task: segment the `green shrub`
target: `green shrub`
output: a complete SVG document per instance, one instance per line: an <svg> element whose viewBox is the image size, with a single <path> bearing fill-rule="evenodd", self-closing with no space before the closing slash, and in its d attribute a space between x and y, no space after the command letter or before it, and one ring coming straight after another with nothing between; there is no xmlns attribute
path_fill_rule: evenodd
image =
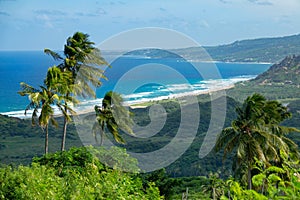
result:
<svg viewBox="0 0 300 200"><path fill-rule="evenodd" d="M31 166L20 166L16 168L8 167L0 168L0 199L24 199L28 200L33 199L118 199L163 199L159 194L159 190L152 181L147 183L147 188L143 187L143 183L141 179L134 174L124 172L119 169L114 169L107 167L100 163L99 159L93 155L90 151L92 147L88 149L83 147L79 148L73 148L67 151L49 154L39 158L35 158ZM124 150L117 149L107 150L101 149L99 155L103 150L102 154L106 155L111 151L118 155L119 163L125 163L121 161L122 155L126 154L125 158L132 161ZM97 152L97 149L92 150Z"/></svg>

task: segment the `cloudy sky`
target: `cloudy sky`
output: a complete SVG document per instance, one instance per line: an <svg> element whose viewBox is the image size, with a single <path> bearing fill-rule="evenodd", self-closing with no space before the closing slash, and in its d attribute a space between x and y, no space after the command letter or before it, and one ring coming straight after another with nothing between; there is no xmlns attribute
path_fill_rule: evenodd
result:
<svg viewBox="0 0 300 200"><path fill-rule="evenodd" d="M164 0L132 0L128 1L122 0L115 1L111 0L65 0L61 1L55 0L0 0L0 50L42 50L45 48L50 48L56 50L61 50L67 37L71 36L74 32L79 31L87 33L91 36L91 40L97 44L110 37L121 32L135 28L152 27L159 27L171 29L178 31L192 38L202 45L213 45L226 44L238 40L262 37L270 37L300 34L300 0Z"/></svg>

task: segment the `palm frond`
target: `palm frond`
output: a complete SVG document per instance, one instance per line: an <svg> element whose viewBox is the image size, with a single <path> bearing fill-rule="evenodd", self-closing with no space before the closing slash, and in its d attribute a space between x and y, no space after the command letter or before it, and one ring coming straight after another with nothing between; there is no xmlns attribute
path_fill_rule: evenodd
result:
<svg viewBox="0 0 300 200"><path fill-rule="evenodd" d="M223 130L219 135L218 135L215 146L215 150L216 152L220 151L223 147L223 146L227 144L229 140L230 140L234 137L236 133L233 127L228 127L224 129Z"/></svg>
<svg viewBox="0 0 300 200"><path fill-rule="evenodd" d="M23 82L20 83L21 89L21 91L18 91L18 95L19 93L22 97L23 96L29 95L33 93L39 92L39 90L34 88L34 87L31 86Z"/></svg>
<svg viewBox="0 0 300 200"><path fill-rule="evenodd" d="M63 58L57 53L51 50L46 48L45 50L44 48L44 53L46 53L48 55L52 56L54 60L63 60Z"/></svg>

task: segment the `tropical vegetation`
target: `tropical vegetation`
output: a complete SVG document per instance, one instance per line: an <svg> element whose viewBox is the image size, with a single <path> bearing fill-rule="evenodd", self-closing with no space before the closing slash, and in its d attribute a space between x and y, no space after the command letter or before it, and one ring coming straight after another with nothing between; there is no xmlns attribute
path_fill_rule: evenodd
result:
<svg viewBox="0 0 300 200"><path fill-rule="evenodd" d="M80 32L76 32L73 36L68 38L66 43L64 46L64 57L57 53L48 49L43 50L45 53L50 55L56 60L63 61L58 66L62 72L68 72L72 75L70 81L68 81L68 85L72 86L71 88L66 90L60 91L68 98L71 96L82 96L86 98L89 97L96 97L96 95L93 87L97 87L101 86L101 78L106 78L103 73L103 69L99 68L99 66L108 65L108 63L101 57L100 50L94 47L94 43L89 40L89 35ZM64 123L61 146L62 152L65 148L65 142L67 131L67 124L71 119L68 115L64 115ZM65 108L68 106L69 102L65 101ZM65 109L64 113L68 113L66 109Z"/></svg>
<svg viewBox="0 0 300 200"><path fill-rule="evenodd" d="M52 106L55 105L61 110L64 116L68 119L70 119L67 112L75 113L68 105L69 102L77 102L77 100L71 97L65 96L60 92L63 91L70 87L66 80L70 80L70 73L66 72L63 72L55 66L48 69L46 78L44 82L44 86L40 86L40 89L37 89L23 82L22 81L21 86L22 90L18 92L21 96L29 96L30 102L25 111L26 116L28 109L33 109L32 114L32 125L36 125L35 124L37 120L39 125L45 133L45 153L48 153L48 132L49 120L53 125L58 126L58 125L54 117L54 110ZM66 102L63 105L62 102ZM39 111L40 115L38 116Z"/></svg>
<svg viewBox="0 0 300 200"><path fill-rule="evenodd" d="M123 167L137 168L135 158L128 159L125 166L119 161L123 157L127 157L126 152L121 149L112 148L108 150L82 147L83 148L71 148L70 150L47 155L38 158L34 158L30 166L19 166L15 168L8 166L0 169L0 199L91 199L150 199L162 199L157 188L153 182L149 182L144 185L142 181L135 173L126 173L121 170ZM112 169L103 164L103 155L108 160L114 160L116 168ZM102 157L102 160L92 154L91 151Z"/></svg>
<svg viewBox="0 0 300 200"><path fill-rule="evenodd" d="M300 117L298 100L294 99L287 107L282 102L267 99L264 95L256 93L250 95L241 103L237 102L231 98L227 97L227 107L226 126L218 136L214 147L215 151L210 153L200 164L191 156L198 152L199 146L203 140L203 134L208 129L211 104L205 96L201 96L198 103L201 109L199 127L198 133L193 143L183 156L165 169L144 173L139 169L137 160L126 153L125 148L114 147L107 149L102 146L105 137L112 137L120 146L141 153L153 151L165 145L172 140L180 125L180 105L175 101L160 102L166 109L167 116L166 126L156 135L150 138L131 138L133 121L139 125L146 126L151 120L148 115L149 108L141 109L131 109L123 107L123 100L120 94L110 91L105 94L101 105L95 105L93 132L96 142L99 131L101 140L99 145L84 147L72 147L65 151L65 140L68 136L75 146L81 146L73 124L71 116L75 114L71 106L78 103L77 96L86 97L95 97L94 87L99 87L101 83L101 78L105 78L103 71L95 66L108 65L100 55L100 51L94 47L94 43L88 40L89 35L78 32L68 38L64 50L64 56L45 48L45 53L62 62L57 66L49 67L43 84L37 88L31 86L25 83L21 83L20 95L29 97L29 105L25 108L25 113L31 112L31 125L38 124L45 133L44 138L44 155L35 156L27 166L21 165L1 166L0 171L0 199L299 199L300 193L300 171L298 139L292 140L300 130L289 125L295 124ZM2 132L1 139L11 138L18 140L15 131L24 132L23 139L27 137L39 141L35 134L34 129L29 129L24 120L0 116ZM56 126L63 124L63 132L60 151L49 153L49 146L57 145L49 141L49 134L53 139L57 137L52 125ZM14 141L10 140L0 145L0 152L12 145ZM54 116L54 111L57 107L62 113L61 117ZM281 64L270 69L278 73ZM66 133L68 122L72 131ZM268 79L269 74L264 74L261 78ZM223 154L224 166L219 158ZM193 173L194 177L181 177ZM277 76L278 80L283 81L281 74ZM294 65L293 69L298 70L299 65ZM228 165L232 165L232 170L228 169ZM291 110L295 114L292 119ZM300 59L294 56L293 60ZM0 157L4 160L9 157ZM211 160L216 160L214 165ZM28 146L27 142L23 147Z"/></svg>
<svg viewBox="0 0 300 200"><path fill-rule="evenodd" d="M103 145L104 136L105 136L106 129L111 133L115 141L119 143L125 144L125 141L119 132L120 128L130 134L133 134L132 128L133 121L130 115L131 114L123 105L123 99L120 94L112 91L108 91L105 95L102 101L102 106L95 105L96 121L93 126L92 130L96 141L98 143L97 137L97 133L99 130L101 139L100 146Z"/></svg>
<svg viewBox="0 0 300 200"><path fill-rule="evenodd" d="M215 146L217 151L224 147L224 156L235 149L236 151L234 158L233 169L236 173L243 174L246 176L248 189L252 189L252 168L256 158L268 165L272 163L280 163L280 150L287 154L294 153L295 158L299 158L296 144L285 136L291 131L300 131L294 128L281 126L280 123L291 116L286 107L276 101L267 101L261 94L254 94L247 98L242 106L237 108L237 119L232 122L232 126L224 129L218 138Z"/></svg>

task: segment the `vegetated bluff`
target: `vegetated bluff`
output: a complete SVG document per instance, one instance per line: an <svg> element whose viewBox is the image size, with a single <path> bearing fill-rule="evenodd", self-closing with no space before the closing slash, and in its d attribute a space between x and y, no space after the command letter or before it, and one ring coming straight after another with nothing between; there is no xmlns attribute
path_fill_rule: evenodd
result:
<svg viewBox="0 0 300 200"><path fill-rule="evenodd" d="M267 71L259 75L254 79L244 82L236 83L234 88L227 91L227 95L228 95L241 102L248 96L254 93L259 93L265 96L267 99L278 100L282 102L289 103L296 100L300 100L300 75L300 56L291 55L286 57L280 62L271 66Z"/></svg>
<svg viewBox="0 0 300 200"><path fill-rule="evenodd" d="M292 55L293 56L288 56L278 64L275 64L270 67L270 69L263 73L257 76L253 81L254 82L261 85L289 85L294 86L298 88L300 88L300 56Z"/></svg>
<svg viewBox="0 0 300 200"><path fill-rule="evenodd" d="M204 47L214 60L224 61L231 62L264 62L275 63L280 61L289 55L295 54L299 54L300 50L300 34L296 35L282 37L252 39L239 41L235 41L234 43L226 45L222 45L213 47Z"/></svg>

